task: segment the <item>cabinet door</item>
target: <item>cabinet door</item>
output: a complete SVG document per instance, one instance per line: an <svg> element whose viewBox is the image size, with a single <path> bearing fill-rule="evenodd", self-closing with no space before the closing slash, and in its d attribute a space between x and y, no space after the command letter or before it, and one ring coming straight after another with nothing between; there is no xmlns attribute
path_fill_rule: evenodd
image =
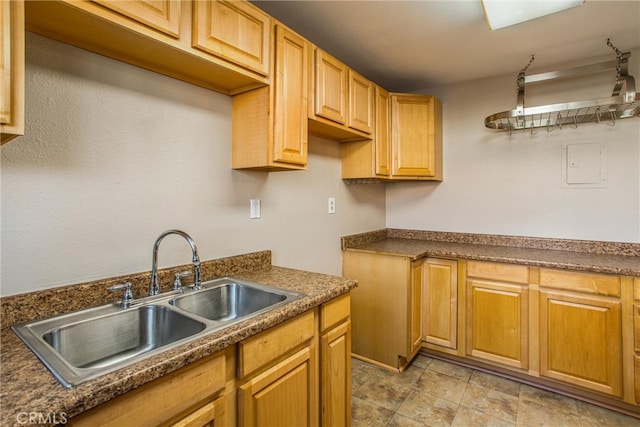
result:
<svg viewBox="0 0 640 427"><path fill-rule="evenodd" d="M424 268L424 261L420 260L412 263L412 270L410 288L409 306L408 311L409 317L408 324L410 325L409 336L409 349L408 354L412 356L419 350L422 340L422 295Z"/></svg>
<svg viewBox="0 0 640 427"><path fill-rule="evenodd" d="M175 423L171 424L171 427L223 427L226 425L224 416L225 414L225 398L221 397L204 405L195 411Z"/></svg>
<svg viewBox="0 0 640 427"><path fill-rule="evenodd" d="M452 349L457 349L457 306L458 302L457 281L457 261L451 260L428 258L425 264L425 275L423 315L424 320L423 325L424 340L428 343Z"/></svg>
<svg viewBox="0 0 640 427"><path fill-rule="evenodd" d="M321 338L321 425L326 427L339 426L349 426L351 421L351 322L347 321L324 333Z"/></svg>
<svg viewBox="0 0 640 427"><path fill-rule="evenodd" d="M293 355L240 386L238 392L238 425L247 427L260 426L299 427L317 424L317 412L313 409L318 406L314 390L316 386L313 351L310 346L299 351Z"/></svg>
<svg viewBox="0 0 640 427"><path fill-rule="evenodd" d="M347 67L339 61L320 49L316 49L315 68L315 114L340 124L346 124L347 116Z"/></svg>
<svg viewBox="0 0 640 427"><path fill-rule="evenodd" d="M178 0L138 0L132 1L110 0L92 0L96 3L108 8L136 21L175 38L179 38L180 12L181 2Z"/></svg>
<svg viewBox="0 0 640 427"><path fill-rule="evenodd" d="M194 23L193 46L206 52L257 72L265 76L269 74L270 34L270 17L259 9L246 2L236 1L210 0L210 1L194 1Z"/></svg>
<svg viewBox="0 0 640 427"><path fill-rule="evenodd" d="M299 165L307 165L307 147L308 127L307 123L308 63L309 45L305 39L281 25L276 25L276 33L274 87L274 126L273 161L278 162L289 163Z"/></svg>
<svg viewBox="0 0 640 427"><path fill-rule="evenodd" d="M389 176L391 172L391 105L389 92L377 86L374 90L375 130L374 140L375 148L375 171L376 175Z"/></svg>
<svg viewBox="0 0 640 427"><path fill-rule="evenodd" d="M619 299L594 295L546 291L540 291L540 374L545 376L615 396L622 396L621 307Z"/></svg>
<svg viewBox="0 0 640 427"><path fill-rule="evenodd" d="M367 133L371 133L372 129L373 109L373 83L349 68L348 73L349 103L348 112L348 126L354 129Z"/></svg>
<svg viewBox="0 0 640 427"><path fill-rule="evenodd" d="M440 174L441 139L438 116L437 100L433 97L422 95L393 94L391 98L392 114L392 131L393 175L399 177L430 177L437 178Z"/></svg>
<svg viewBox="0 0 640 427"><path fill-rule="evenodd" d="M523 369L528 368L528 290L525 286L473 279L467 281L467 317L468 321L467 338L467 353L472 356L501 364Z"/></svg>
<svg viewBox="0 0 640 427"><path fill-rule="evenodd" d="M0 140L2 144L16 136L24 134L24 3L20 1L11 1L3 0L0 4L0 98Z"/></svg>

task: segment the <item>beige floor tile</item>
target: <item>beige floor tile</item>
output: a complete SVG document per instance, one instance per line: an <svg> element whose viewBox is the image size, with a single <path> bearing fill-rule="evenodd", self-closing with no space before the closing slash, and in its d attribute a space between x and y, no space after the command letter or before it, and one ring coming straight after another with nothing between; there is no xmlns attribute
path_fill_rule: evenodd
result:
<svg viewBox="0 0 640 427"><path fill-rule="evenodd" d="M517 415L516 426L531 427L537 426L560 427L580 427L580 417L577 413L564 410L558 407L551 407L547 404L523 399L521 398L519 402Z"/></svg>
<svg viewBox="0 0 640 427"><path fill-rule="evenodd" d="M474 384L469 384L466 388L462 399L459 405L479 411L489 416L511 423L515 423L517 415L519 397L503 393L494 389L481 386Z"/></svg>
<svg viewBox="0 0 640 427"><path fill-rule="evenodd" d="M396 413L391 420L387 425L389 427L422 427L426 426L426 424L398 414Z"/></svg>
<svg viewBox="0 0 640 427"><path fill-rule="evenodd" d="M414 389L407 397L398 409L397 414L401 415L424 424L435 427L442 426L450 426L456 414L458 407L456 403L433 396Z"/></svg>
<svg viewBox="0 0 640 427"><path fill-rule="evenodd" d="M434 359L431 358L427 356L421 355L417 355L413 360L411 363L412 366L415 366L423 369L428 367L429 365Z"/></svg>
<svg viewBox="0 0 640 427"><path fill-rule="evenodd" d="M452 423L452 427L514 427L515 423L508 422L488 415L480 411L462 406L460 406Z"/></svg>
<svg viewBox="0 0 640 427"><path fill-rule="evenodd" d="M431 362L427 368L427 369L459 379L459 380L468 381L473 371L472 369L439 360L436 359Z"/></svg>
<svg viewBox="0 0 640 427"><path fill-rule="evenodd" d="M606 426L635 427L640 427L640 419L632 417L613 411L601 407L578 401L577 404L582 427L602 427Z"/></svg>
<svg viewBox="0 0 640 427"><path fill-rule="evenodd" d="M422 375L416 383L415 388L427 394L459 404L461 400L467 385L467 381L459 379L427 369Z"/></svg>
<svg viewBox="0 0 640 427"><path fill-rule="evenodd" d="M394 412L374 404L370 402L353 397L352 400L352 427L377 426L386 426L393 416Z"/></svg>
<svg viewBox="0 0 640 427"><path fill-rule="evenodd" d="M520 393L520 383L494 375L479 371L474 371L469 381L469 384L473 384L484 387L490 388L503 393L513 396L518 397Z"/></svg>
<svg viewBox="0 0 640 427"><path fill-rule="evenodd" d="M534 387L522 384L520 390L520 399L539 403L547 407L551 406L555 408L570 412L577 414L577 405L575 399L571 398Z"/></svg>
<svg viewBox="0 0 640 427"><path fill-rule="evenodd" d="M364 383L356 390L352 393L354 397L364 400L392 411L396 410L404 400L411 390L411 387L397 382L392 379L384 378L380 376L370 375Z"/></svg>

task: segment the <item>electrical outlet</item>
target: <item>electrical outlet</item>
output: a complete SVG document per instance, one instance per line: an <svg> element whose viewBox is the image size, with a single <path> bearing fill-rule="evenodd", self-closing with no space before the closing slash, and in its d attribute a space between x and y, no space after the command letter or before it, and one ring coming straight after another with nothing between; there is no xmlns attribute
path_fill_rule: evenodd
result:
<svg viewBox="0 0 640 427"><path fill-rule="evenodd" d="M334 214L336 211L336 202L335 197L329 197L328 200L328 213L330 214Z"/></svg>
<svg viewBox="0 0 640 427"><path fill-rule="evenodd" d="M252 219L256 219L260 218L261 213L260 210L260 199L251 199L250 202L250 218Z"/></svg>

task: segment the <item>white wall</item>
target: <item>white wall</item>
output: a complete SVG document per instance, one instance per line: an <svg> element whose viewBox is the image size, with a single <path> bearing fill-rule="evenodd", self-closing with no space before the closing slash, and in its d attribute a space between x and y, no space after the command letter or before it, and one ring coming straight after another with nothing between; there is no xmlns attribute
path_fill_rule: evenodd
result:
<svg viewBox="0 0 640 427"><path fill-rule="evenodd" d="M431 230L632 242L640 242L640 119L636 117L618 121L614 127L604 124L584 124L575 129L568 127L548 133L543 127L534 135L520 131L510 136L506 133L485 129L484 120L487 115L516 108L516 71L508 75L460 84L431 91L442 99L444 119L444 181L440 183L419 183L387 186L387 227ZM588 142L604 143L606 149L608 182L606 188L590 189L562 188L562 147L563 143ZM565 80L526 87L525 102L529 106L611 96L615 70L605 73L576 80ZM632 54L634 76L640 77L639 66L640 52L636 49ZM529 75L549 70L532 66ZM595 58L584 63L597 62L602 58ZM616 58L610 54L605 60Z"/></svg>
<svg viewBox="0 0 640 427"><path fill-rule="evenodd" d="M63 44L27 32L26 83L26 134L2 146L1 181L1 236L2 240L1 291L3 296L67 284L149 270L153 243L160 233L171 228L183 229L195 239L202 259L211 259L271 248L274 264L332 274L341 274L340 236L381 228L385 226L384 185L347 186L341 181L339 143L311 137L308 171L272 173L231 170L231 98ZM171 236L160 247L160 267L190 262L190 248L179 237ZM249 201L252 197L262 199L262 219L249 220ZM327 197L336 196L337 214L327 215Z"/></svg>

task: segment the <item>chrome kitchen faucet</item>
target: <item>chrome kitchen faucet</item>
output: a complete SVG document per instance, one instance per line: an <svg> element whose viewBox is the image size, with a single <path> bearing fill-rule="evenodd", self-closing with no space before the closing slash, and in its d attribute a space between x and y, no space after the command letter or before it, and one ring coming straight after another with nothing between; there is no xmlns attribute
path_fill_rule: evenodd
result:
<svg viewBox="0 0 640 427"><path fill-rule="evenodd" d="M158 295L160 290L160 287L158 281L158 252L159 246L164 237L172 234L176 234L183 237L189 244L192 250L192 260L194 268L194 283L193 288L196 290L200 289L201 284L200 271L200 261L196 245L192 238L186 233L180 230L174 230L176 229L166 231L159 236L155 243L153 248L152 271L150 286L149 291L149 296Z"/></svg>

